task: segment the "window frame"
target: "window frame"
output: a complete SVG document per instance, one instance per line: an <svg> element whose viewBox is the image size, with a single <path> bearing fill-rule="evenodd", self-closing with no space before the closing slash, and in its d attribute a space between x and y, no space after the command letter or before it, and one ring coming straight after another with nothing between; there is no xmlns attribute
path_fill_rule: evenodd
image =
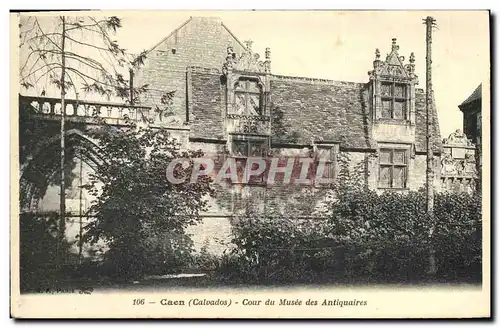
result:
<svg viewBox="0 0 500 328"><path fill-rule="evenodd" d="M323 173L323 176L319 177L315 177L314 181L314 185L319 186L323 184L318 183L318 179L336 179L336 149L335 145L318 145L316 150L317 154L315 162L314 161L316 171L320 163L320 159L319 155L321 150L329 152L328 160L324 161L325 165L325 169ZM324 173L328 173L327 177Z"/></svg>
<svg viewBox="0 0 500 328"><path fill-rule="evenodd" d="M409 149L405 148L393 147L384 146L379 149L378 174L378 179L377 183L379 189L384 189L401 190L408 189L409 168L410 164L409 162L410 158ZM395 186L394 171L395 167L403 169L404 178L402 187L399 186ZM382 175L381 173L383 168L389 168L390 175L389 180L389 186L385 186L381 181ZM396 163L394 159L394 154L397 152L401 152L404 156L404 163ZM390 155L389 162L382 162L382 152L389 151Z"/></svg>
<svg viewBox="0 0 500 328"><path fill-rule="evenodd" d="M263 92L262 87L258 79L247 77L240 77L235 81L233 88L233 103L230 105L234 108L239 95L243 95L245 100L244 107L244 111L241 115L233 111L227 114L250 116L256 116L256 117L264 115ZM250 95L257 95L259 100L259 106L257 111L257 115L250 113L249 109ZM247 84L254 82L259 90L258 92L251 91ZM241 90L237 90L236 84L242 84L245 83L246 87Z"/></svg>
<svg viewBox="0 0 500 328"><path fill-rule="evenodd" d="M408 115L407 111L409 95L408 85L407 84L395 81L382 81L380 87L380 93L381 105L380 118L384 120L389 120L404 121L408 120ZM395 103L402 103L402 118L395 118ZM390 101L390 106L389 110L390 114L390 117L384 117L383 115L385 110L384 105L385 101ZM396 86L401 86L403 89L404 95L403 97L399 97L395 95ZM390 95L388 96L382 94L382 90L384 85L390 86Z"/></svg>
<svg viewBox="0 0 500 328"><path fill-rule="evenodd" d="M244 174L246 171L247 161L249 157L260 157L264 159L266 158L269 140L262 138L236 138L234 136L231 142L230 152L230 156L235 159L236 165L240 162L243 161L245 165L244 168ZM245 176L243 176L243 181L233 182L233 184L254 185L261 185L266 183L266 170L260 175L261 179L260 181L252 181L248 180L245 184ZM246 143L246 155L241 155L235 154L234 150L237 143ZM251 156L251 147L252 143L261 145L261 152L260 156ZM252 176L255 178L257 176Z"/></svg>

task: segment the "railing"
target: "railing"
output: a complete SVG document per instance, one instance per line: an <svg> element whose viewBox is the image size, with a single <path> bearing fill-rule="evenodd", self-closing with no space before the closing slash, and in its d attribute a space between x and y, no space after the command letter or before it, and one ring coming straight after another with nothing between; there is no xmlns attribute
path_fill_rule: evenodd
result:
<svg viewBox="0 0 500 328"><path fill-rule="evenodd" d="M65 99L65 113L68 118L74 117L89 118L97 116L106 119L123 120L127 115L131 120L138 121L144 119L153 119L155 115L151 107L130 105L118 103L91 101L87 100ZM50 116L57 116L61 115L61 98L27 96L19 95L19 104L24 106L29 105L38 114Z"/></svg>

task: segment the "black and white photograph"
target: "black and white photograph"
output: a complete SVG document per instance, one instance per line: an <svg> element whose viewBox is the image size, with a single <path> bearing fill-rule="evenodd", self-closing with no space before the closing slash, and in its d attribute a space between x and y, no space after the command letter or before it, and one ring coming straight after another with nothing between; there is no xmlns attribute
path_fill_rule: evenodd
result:
<svg viewBox="0 0 500 328"><path fill-rule="evenodd" d="M490 317L490 11L466 11L245 11L163 11L57 11L10 13L12 36L11 133L11 316L18 318L463 318Z"/></svg>

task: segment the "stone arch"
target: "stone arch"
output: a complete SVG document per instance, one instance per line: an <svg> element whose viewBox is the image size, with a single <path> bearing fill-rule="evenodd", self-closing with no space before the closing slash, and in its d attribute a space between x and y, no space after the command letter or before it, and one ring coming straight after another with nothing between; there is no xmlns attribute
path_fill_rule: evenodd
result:
<svg viewBox="0 0 500 328"><path fill-rule="evenodd" d="M20 189L19 193L20 199L20 212L36 210L39 201L44 195L46 190L53 178L60 170L60 135L58 134L48 139L40 145L34 153L29 156L21 166L20 171ZM106 160L102 150L97 144L81 131L76 129L72 129L65 132L65 143L67 152L81 160L92 168L96 169L105 164Z"/></svg>

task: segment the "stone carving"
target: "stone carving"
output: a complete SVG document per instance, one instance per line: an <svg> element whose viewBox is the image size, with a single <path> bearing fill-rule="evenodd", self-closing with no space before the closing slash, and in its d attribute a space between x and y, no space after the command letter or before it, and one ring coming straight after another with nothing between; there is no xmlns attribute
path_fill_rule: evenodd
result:
<svg viewBox="0 0 500 328"><path fill-rule="evenodd" d="M441 162L441 174L444 175L452 175L457 174L457 169L454 162L452 157L451 154L445 154L442 159Z"/></svg>
<svg viewBox="0 0 500 328"><path fill-rule="evenodd" d="M228 127L228 131L246 134L265 134L269 133L270 122L269 117L263 116L254 116L244 115L228 114L227 117L229 121Z"/></svg>
<svg viewBox="0 0 500 328"><path fill-rule="evenodd" d="M467 137L460 129L457 129L456 131L450 134L448 138L443 139L443 144L449 145L466 146L474 146L473 142L469 139Z"/></svg>
<svg viewBox="0 0 500 328"><path fill-rule="evenodd" d="M465 156L465 160L463 160L463 170L465 174L470 175L475 175L477 174L476 165L476 160L474 154L468 153Z"/></svg>
<svg viewBox="0 0 500 328"><path fill-rule="evenodd" d="M392 39L391 53L387 54L385 61L380 60L380 53L379 49L376 49L375 54L375 60L373 64L374 69L368 73L371 79L380 77L403 82L413 81L416 85L418 83L418 79L415 74L415 57L413 52L410 56L409 64L404 65L405 57L398 54L399 46L396 42L396 38Z"/></svg>
<svg viewBox="0 0 500 328"><path fill-rule="evenodd" d="M227 51L226 61L223 65L222 71L226 75L229 71L233 70L242 71L247 71L261 73L270 73L270 65L271 61L270 57L271 53L269 48L266 48L265 55L265 60L261 62L259 53L253 53L252 48L252 41L244 41L246 49L240 56L237 56L232 47L233 46L228 46Z"/></svg>
<svg viewBox="0 0 500 328"><path fill-rule="evenodd" d="M441 161L441 174L445 176L474 176L477 174L475 156L471 153L467 153L464 159L454 159L450 153L444 155Z"/></svg>

